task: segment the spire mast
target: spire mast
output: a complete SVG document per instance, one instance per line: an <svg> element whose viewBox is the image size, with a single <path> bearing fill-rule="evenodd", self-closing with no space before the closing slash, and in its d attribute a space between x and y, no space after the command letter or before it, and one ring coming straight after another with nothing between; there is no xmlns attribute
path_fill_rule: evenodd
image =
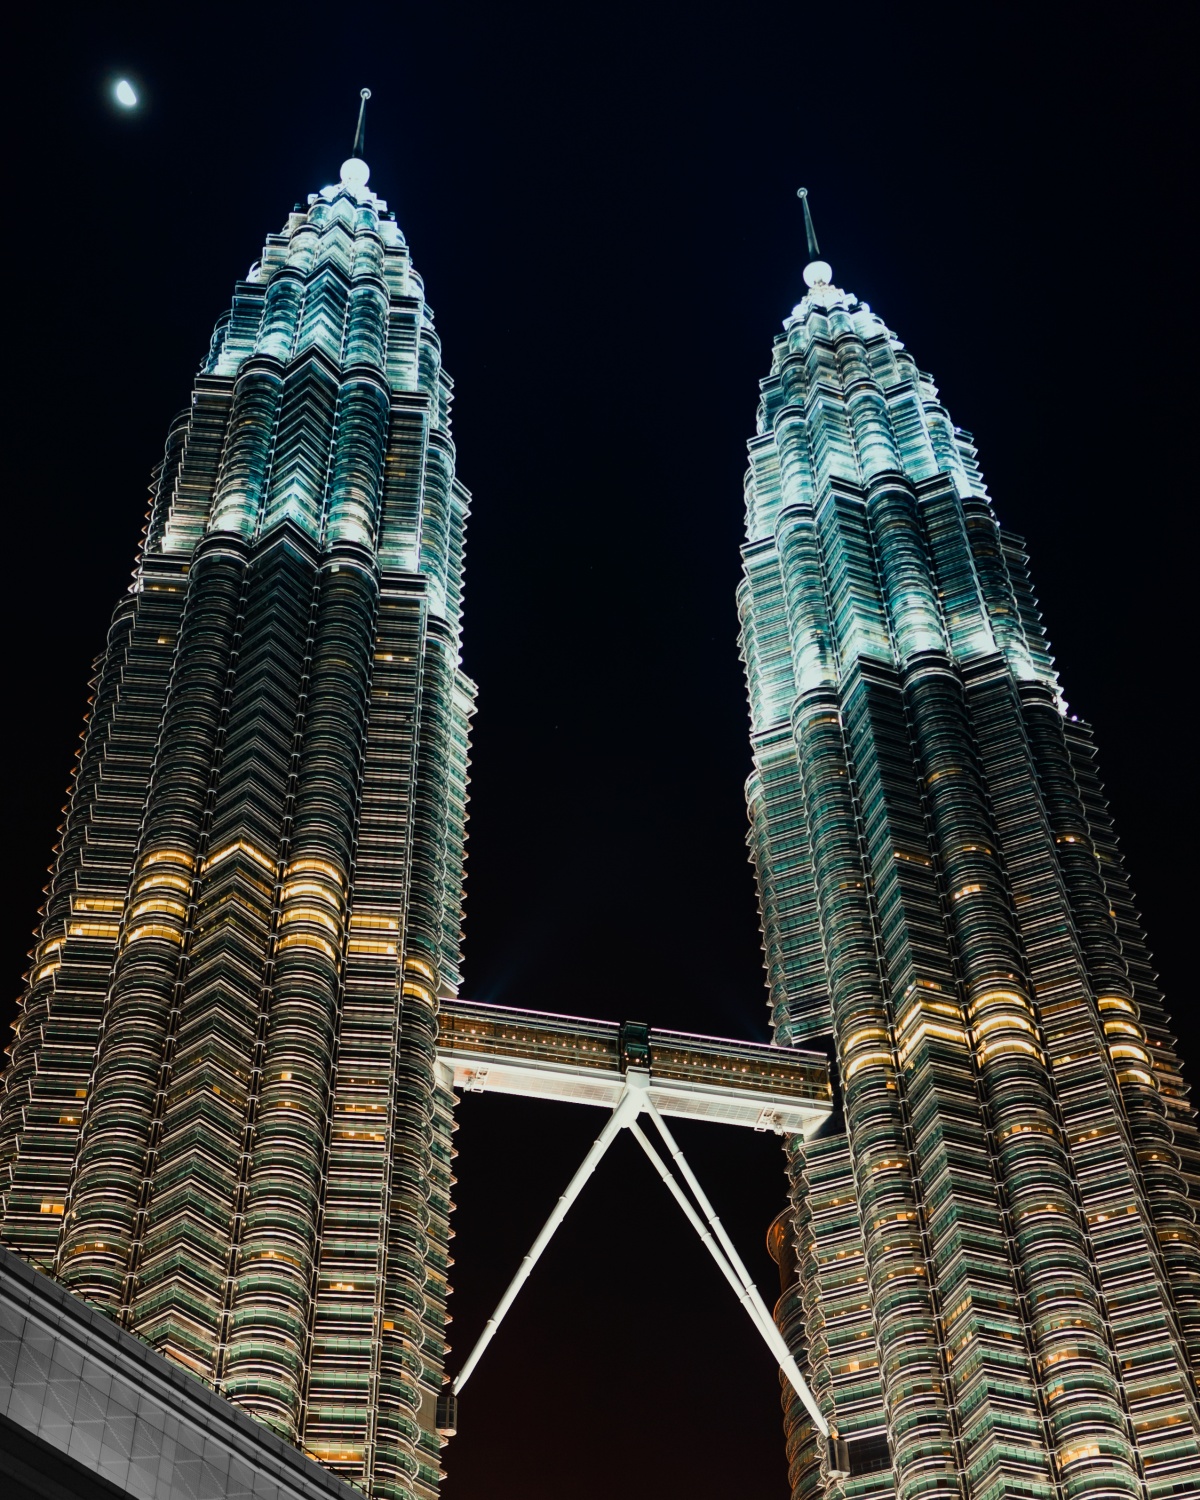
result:
<svg viewBox="0 0 1200 1500"><path fill-rule="evenodd" d="M351 155L341 166L341 184L353 194L357 195L363 192L369 179L370 171L365 159L365 116L366 104L371 96L371 89L363 87L360 91L360 107Z"/></svg>
<svg viewBox="0 0 1200 1500"><path fill-rule="evenodd" d="M360 90L360 106L351 157L361 160L365 159L365 113L367 101L371 98L371 90L365 87Z"/></svg>
<svg viewBox="0 0 1200 1500"><path fill-rule="evenodd" d="M807 248L809 260L813 261L819 258L820 253L811 212L808 201L808 191L806 187L800 187L797 195L802 201Z"/></svg>
<svg viewBox="0 0 1200 1500"><path fill-rule="evenodd" d="M803 206L804 220L808 260L803 273L805 282L810 289L830 284L832 280L832 267L820 257L820 252L808 199L808 191L806 187L800 187L797 192Z"/></svg>

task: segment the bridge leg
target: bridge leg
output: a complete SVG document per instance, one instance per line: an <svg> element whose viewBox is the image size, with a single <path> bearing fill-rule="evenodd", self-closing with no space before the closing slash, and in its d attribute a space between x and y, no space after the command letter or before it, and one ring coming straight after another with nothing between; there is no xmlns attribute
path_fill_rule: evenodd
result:
<svg viewBox="0 0 1200 1500"><path fill-rule="evenodd" d="M524 1283L573 1203L621 1128L632 1121L645 1105L645 1095L640 1088L628 1084L617 1105L581 1165L560 1197L553 1211L528 1252L451 1387L452 1394L456 1396L460 1393Z"/></svg>
<svg viewBox="0 0 1200 1500"><path fill-rule="evenodd" d="M722 1251L649 1139L636 1122L631 1122L628 1127L631 1133L640 1144L662 1180L688 1219L761 1334L760 1319L746 1290Z"/></svg>
<svg viewBox="0 0 1200 1500"><path fill-rule="evenodd" d="M671 1156L692 1192L727 1261L727 1277L738 1291L740 1299L821 1433L827 1440L831 1435L830 1427L808 1387L793 1356L735 1247L658 1110L647 1096L643 1106L653 1120ZM672 1191L703 1239L708 1239L714 1255L716 1247L700 1226L694 1211L640 1129L632 1125L633 1131L654 1160ZM719 1257L718 1262L725 1271L726 1266Z"/></svg>

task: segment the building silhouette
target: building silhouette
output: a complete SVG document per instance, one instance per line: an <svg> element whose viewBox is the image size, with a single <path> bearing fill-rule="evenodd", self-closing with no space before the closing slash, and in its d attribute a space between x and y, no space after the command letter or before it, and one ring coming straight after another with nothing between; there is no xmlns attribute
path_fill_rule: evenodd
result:
<svg viewBox="0 0 1200 1500"><path fill-rule="evenodd" d="M452 1094L434 1075L435 1005L458 985L468 723L475 690L458 665L466 492L455 478L450 389L423 289L394 216L369 187L360 134L338 182L298 204L237 289L165 448L132 586L118 605L101 659L7 1077L0 1116L4 1244L328 1466L383 1494L435 1493L439 1445L433 1415L444 1355Z"/></svg>
<svg viewBox="0 0 1200 1500"><path fill-rule="evenodd" d="M968 434L953 426L930 379L871 309L837 287L818 250L806 202L809 289L778 335L761 395L746 484L747 536L739 604L755 760L747 791L775 1037L789 1046L829 1038L840 1082L843 1128L789 1146L793 1204L771 1234L785 1289L777 1314L828 1419L846 1437L886 1439L891 1461L849 1482L846 1496L1158 1496L1200 1493L1200 1245L1196 1223L1198 1132L1100 784L1089 729L1067 710L1033 595L1023 543L997 524ZM836 1493L806 1413L786 1391L790 1475L795 1497Z"/></svg>

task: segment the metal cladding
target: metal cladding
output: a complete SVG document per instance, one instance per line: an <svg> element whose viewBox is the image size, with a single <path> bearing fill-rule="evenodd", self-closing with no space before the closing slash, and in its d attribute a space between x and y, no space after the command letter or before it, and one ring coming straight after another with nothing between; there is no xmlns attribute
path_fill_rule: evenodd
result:
<svg viewBox="0 0 1200 1500"><path fill-rule="evenodd" d="M393 214L367 187L367 164L352 157L338 182L297 207L235 292L156 473L144 547L102 656L0 1110L4 1242L328 1466L379 1496L433 1495L440 1474L434 1415L445 1351L452 1096L435 1072L436 998L458 988L468 731L475 690L458 665L466 494L455 477L449 422L451 391L422 287Z"/></svg>
<svg viewBox="0 0 1200 1500"><path fill-rule="evenodd" d="M794 1046L832 1037L846 1133L790 1143L794 1275L776 1312L829 1421L849 1443L851 1478L834 1478L800 1403L785 1390L790 1475L795 1497L1152 1497L1195 1492L1200 1478L1200 1255L1197 1130L1097 776L1089 733L1063 702L1019 539L999 529L966 434L952 425L931 382L884 324L816 262L805 271L810 289L777 338L751 447L740 620L751 707L754 766L747 790L775 1038ZM886 1434L892 1463L854 1462L855 1439L876 1455Z"/></svg>

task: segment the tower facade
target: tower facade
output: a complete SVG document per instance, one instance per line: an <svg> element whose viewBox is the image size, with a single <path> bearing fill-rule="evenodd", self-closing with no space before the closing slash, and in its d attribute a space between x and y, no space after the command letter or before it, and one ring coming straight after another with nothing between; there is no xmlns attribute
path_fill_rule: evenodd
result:
<svg viewBox="0 0 1200 1500"><path fill-rule="evenodd" d="M1031 587L1023 545L997 523L967 434L953 426L930 380L870 308L836 286L811 239L806 295L784 324L761 395L746 484L747 534L739 607L751 709L754 768L746 790L776 1040L793 1045L828 1037L841 1080L842 1129L790 1146L791 1208L779 1318L831 1423L847 1438L887 1438L881 1463L848 1479L833 1478L802 1406L784 1398L793 1495L1056 1499L1200 1493L1200 1260L1197 1129L1098 777L1089 728L1066 710Z"/></svg>
<svg viewBox="0 0 1200 1500"><path fill-rule="evenodd" d="M460 669L459 644L466 490L457 482L450 430L451 386L409 249L356 147L338 182L298 205L236 290L155 474L147 528L130 591L117 606L97 675L0 1107L2 1241L332 1468L379 1496L433 1495L439 1475L434 1410L445 1350L452 1098L433 1068L437 1002L458 987L468 732L474 689Z"/></svg>

